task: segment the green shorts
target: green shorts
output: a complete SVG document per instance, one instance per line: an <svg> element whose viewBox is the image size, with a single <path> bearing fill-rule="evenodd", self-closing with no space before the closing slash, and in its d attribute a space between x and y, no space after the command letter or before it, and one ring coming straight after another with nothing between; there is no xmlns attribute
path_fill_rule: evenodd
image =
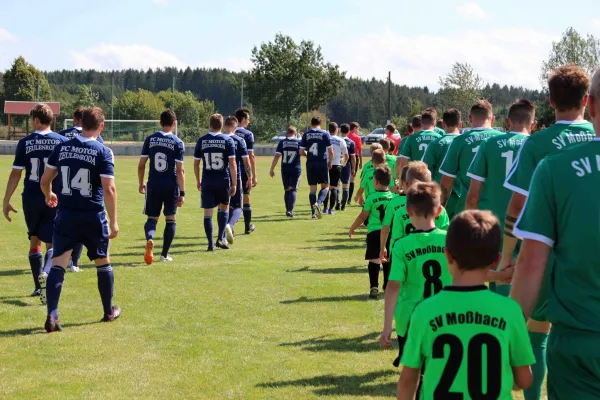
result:
<svg viewBox="0 0 600 400"><path fill-rule="evenodd" d="M547 345L547 356L548 376L547 383L549 400L562 400L566 399L587 400L595 400L600 399L600 332L575 331L558 326L553 326Z"/></svg>

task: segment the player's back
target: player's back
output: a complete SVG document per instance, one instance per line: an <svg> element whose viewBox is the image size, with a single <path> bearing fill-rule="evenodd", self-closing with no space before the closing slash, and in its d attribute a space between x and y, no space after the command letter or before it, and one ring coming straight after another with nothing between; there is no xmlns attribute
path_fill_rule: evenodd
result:
<svg viewBox="0 0 600 400"><path fill-rule="evenodd" d="M242 168L244 164L242 160L243 157L248 156L248 152L246 147L245 140L241 137L234 134L232 135L228 135L232 140L234 144L235 154L236 158L237 174L239 178L242 173Z"/></svg>
<svg viewBox="0 0 600 400"><path fill-rule="evenodd" d="M345 141L347 148L349 156L356 155L356 146L354 141L348 137L343 137L344 142Z"/></svg>
<svg viewBox="0 0 600 400"><path fill-rule="evenodd" d="M56 146L61 143L66 142L66 138L54 132L48 131L41 132L37 131L19 140L16 150L15 159L13 166L14 169L25 169L25 174L23 184L23 195L27 200L42 199L45 198L40 187L40 180L42 176L49 157Z"/></svg>
<svg viewBox="0 0 600 400"><path fill-rule="evenodd" d="M176 183L176 162L183 162L184 152L184 144L179 138L172 133L167 133L159 131L147 137L144 142L142 150L142 157L148 157L150 164L148 179L149 183Z"/></svg>
<svg viewBox="0 0 600 400"><path fill-rule="evenodd" d="M306 151L308 163L326 163L328 155L328 148L331 147L331 137L329 133L321 129L316 128L312 128L303 134L301 142L301 147Z"/></svg>
<svg viewBox="0 0 600 400"><path fill-rule="evenodd" d="M62 136L63 136L68 139L71 139L77 136L81 135L82 129L81 127L73 126L73 127L65 129L57 133ZM103 138L100 134L96 139L99 143L104 144Z"/></svg>
<svg viewBox="0 0 600 400"><path fill-rule="evenodd" d="M370 211L367 222L368 223L367 228L369 233L375 231L382 229L382 224L385 214L385 209L387 204L394 196L394 194L388 190L384 191L376 191L367 196L364 203L363 210Z"/></svg>
<svg viewBox="0 0 600 400"><path fill-rule="evenodd" d="M292 172L301 170L301 166L299 150L301 144L299 139L293 138L289 138L287 137L283 139L278 143L277 153L281 154L282 160L281 169L285 172Z"/></svg>
<svg viewBox="0 0 600 400"><path fill-rule="evenodd" d="M240 137L245 141L246 147L249 151L253 151L254 139L254 137L253 132L247 129L242 127L237 127L239 128L236 128L235 134Z"/></svg>
<svg viewBox="0 0 600 400"><path fill-rule="evenodd" d="M521 308L514 300L489 291L485 285L465 287L447 286L436 295L420 303L414 311L402 361L404 365L414 368L415 360L422 360L426 365L422 389L422 399L447 399L456 397L466 399L485 398L506 400L511 399L514 380L512 367L531 365L535 360L528 337L525 320Z"/></svg>
<svg viewBox="0 0 600 400"><path fill-rule="evenodd" d="M342 165L342 160L344 155L349 153L346 146L346 142L341 138L337 136L330 135L330 140L332 148L334 153L332 161L332 165Z"/></svg>
<svg viewBox="0 0 600 400"><path fill-rule="evenodd" d="M439 138L438 138L431 142L423 156L422 161L426 163L429 169L432 173L432 178L435 182L440 183L442 175L439 171L441 164L452 141L459 135L457 134L447 134Z"/></svg>
<svg viewBox="0 0 600 400"><path fill-rule="evenodd" d="M196 145L194 155L195 160L202 160L203 164L202 179L202 185L213 185L217 187L224 187L229 186L229 180L230 176L229 167L229 158L235 158L235 145L232 139L225 134L210 132L199 138Z"/></svg>
<svg viewBox="0 0 600 400"><path fill-rule="evenodd" d="M426 150L430 143L437 139L441 137L441 135L432 130L424 130L419 132L415 133L407 138L406 144L402 147L401 152L401 157L407 158L411 161L417 160L421 160Z"/></svg>
<svg viewBox="0 0 600 400"><path fill-rule="evenodd" d="M415 232L415 228L412 224L406 206L406 201L403 206L398 207L394 214L392 221L392 227L391 236L392 244L397 240ZM442 230L447 230L450 222L448 214L445 208L443 207L439 216L435 218L435 223L436 227Z"/></svg>

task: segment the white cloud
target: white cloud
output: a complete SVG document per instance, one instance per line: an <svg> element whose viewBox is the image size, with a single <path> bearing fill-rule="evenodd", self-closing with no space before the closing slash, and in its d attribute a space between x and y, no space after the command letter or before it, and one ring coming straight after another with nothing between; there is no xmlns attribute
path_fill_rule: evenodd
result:
<svg viewBox="0 0 600 400"><path fill-rule="evenodd" d="M488 18L486 13L477 3L473 2L467 2L456 6L456 10L463 18L473 20L484 20Z"/></svg>
<svg viewBox="0 0 600 400"><path fill-rule="evenodd" d="M167 5L168 1L169 0L152 0L153 3L163 6Z"/></svg>
<svg viewBox="0 0 600 400"><path fill-rule="evenodd" d="M5 42L12 41L16 40L16 36L15 36L8 31L2 28L0 28L0 42Z"/></svg>
<svg viewBox="0 0 600 400"><path fill-rule="evenodd" d="M172 67L185 68L186 64L181 61L177 56L151 47L146 45L125 45L101 44L81 52L70 51L73 67L77 69L95 69L100 70L123 69L131 68L136 69L142 69L162 67Z"/></svg>

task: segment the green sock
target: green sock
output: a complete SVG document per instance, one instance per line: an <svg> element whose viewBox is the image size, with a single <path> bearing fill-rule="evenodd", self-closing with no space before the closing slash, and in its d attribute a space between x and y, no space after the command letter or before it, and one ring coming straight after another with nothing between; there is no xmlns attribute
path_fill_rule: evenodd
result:
<svg viewBox="0 0 600 400"><path fill-rule="evenodd" d="M524 396L525 400L540 400L543 383L546 373L546 347L548 334L542 333L529 332L529 336L536 362L535 364L531 366L533 377L533 382L530 388L524 391Z"/></svg>

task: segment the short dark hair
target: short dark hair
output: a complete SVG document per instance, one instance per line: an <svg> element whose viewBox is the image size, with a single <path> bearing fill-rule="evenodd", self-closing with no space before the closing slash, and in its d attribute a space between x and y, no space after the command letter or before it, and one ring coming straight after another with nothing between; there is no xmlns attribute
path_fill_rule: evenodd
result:
<svg viewBox="0 0 600 400"><path fill-rule="evenodd" d="M229 127L233 127L238 125L238 121L236 117L234 116L229 116L225 119L225 123L224 125Z"/></svg>
<svg viewBox="0 0 600 400"><path fill-rule="evenodd" d="M392 153L395 151L396 146L394 141L390 141L390 145L389 152Z"/></svg>
<svg viewBox="0 0 600 400"><path fill-rule="evenodd" d="M472 117L490 119L493 117L493 112L492 105L486 99L481 99L476 102L470 109L470 114Z"/></svg>
<svg viewBox="0 0 600 400"><path fill-rule="evenodd" d="M248 108L244 107L237 109L235 113L235 116L240 123L245 119L249 119L250 115L250 111Z"/></svg>
<svg viewBox="0 0 600 400"><path fill-rule="evenodd" d="M535 118L535 108L534 104L530 101L526 99L521 99L514 101L510 106L508 114L508 118L511 122L518 123L531 123Z"/></svg>
<svg viewBox="0 0 600 400"><path fill-rule="evenodd" d="M294 126L289 126L286 131L287 134L292 134L296 135L297 133L297 128Z"/></svg>
<svg viewBox="0 0 600 400"><path fill-rule="evenodd" d="M161 126L165 127L166 126L172 126L176 121L176 114L170 109L166 109L168 110L163 111L160 116L160 122Z"/></svg>
<svg viewBox="0 0 600 400"><path fill-rule="evenodd" d="M421 116L421 123L423 124L431 125L435 124L436 119L433 113L428 109L423 112Z"/></svg>
<svg viewBox="0 0 600 400"><path fill-rule="evenodd" d="M313 116L311 119L311 126L317 126L321 125L321 118L318 116Z"/></svg>
<svg viewBox="0 0 600 400"><path fill-rule="evenodd" d="M411 186L415 181L424 182L431 182L431 172L425 163L421 161L410 161L407 166L407 172L405 181Z"/></svg>
<svg viewBox="0 0 600 400"><path fill-rule="evenodd" d="M436 125L436 127L441 129L442 127L443 129L443 124L441 120L437 120Z"/></svg>
<svg viewBox="0 0 600 400"><path fill-rule="evenodd" d="M422 119L421 115L417 115L412 118L411 126L414 128L421 128L422 126Z"/></svg>
<svg viewBox="0 0 600 400"><path fill-rule="evenodd" d="M406 207L411 209L413 213L417 216L426 218L434 216L441 204L441 188L436 182L421 182L411 186L407 194Z"/></svg>
<svg viewBox="0 0 600 400"><path fill-rule="evenodd" d="M386 161L385 154L383 150L381 149L377 149L373 151L371 158L374 165L376 164L379 165L384 164Z"/></svg>
<svg viewBox="0 0 600 400"><path fill-rule="evenodd" d="M97 131L105 120L105 116L103 110L99 107L86 108L82 116L82 128L87 131Z"/></svg>
<svg viewBox="0 0 600 400"><path fill-rule="evenodd" d="M424 110L424 114L426 112L432 113L430 114L433 116L434 120L437 120L438 115L437 110L435 107L429 107Z"/></svg>
<svg viewBox="0 0 600 400"><path fill-rule="evenodd" d="M33 118L37 118L42 125L50 125L53 120L53 112L51 108L47 104L37 103L30 111L30 116L33 120Z"/></svg>
<svg viewBox="0 0 600 400"><path fill-rule="evenodd" d="M331 134L335 133L338 128L338 127L337 123L333 122L330 122L329 125L329 131Z"/></svg>
<svg viewBox="0 0 600 400"><path fill-rule="evenodd" d="M461 112L458 109L454 108L450 108L443 113L442 119L445 125L450 128L454 128L459 126L462 118Z"/></svg>
<svg viewBox="0 0 600 400"><path fill-rule="evenodd" d="M384 151L388 152L390 149L390 145L391 141L387 138L383 137L385 138L380 139L379 142L379 143L382 147Z"/></svg>
<svg viewBox="0 0 600 400"><path fill-rule="evenodd" d="M76 120L81 121L82 117L85 110L85 107L81 106L74 111L73 116L74 120Z"/></svg>
<svg viewBox="0 0 600 400"><path fill-rule="evenodd" d="M446 244L446 249L462 270L474 270L488 267L496 261L498 257L500 249L502 234L499 222L492 212L479 210L466 210L454 217L447 231Z"/></svg>
<svg viewBox="0 0 600 400"><path fill-rule="evenodd" d="M349 133L350 129L350 128L349 124L343 124L340 126L340 130L342 134L346 134Z"/></svg>
<svg viewBox="0 0 600 400"><path fill-rule="evenodd" d="M389 132L392 132L393 135L396 130L396 126L393 124L388 124L387 126L386 124L385 130Z"/></svg>
<svg viewBox="0 0 600 400"><path fill-rule="evenodd" d="M588 92L590 87L590 79L587 73L580 67L572 63L567 65L559 67L557 70L553 71L548 80L550 98L556 108L557 111L566 111L574 109L580 109L583 105L583 99Z"/></svg>
<svg viewBox="0 0 600 400"><path fill-rule="evenodd" d="M374 172L374 180L375 180L380 184L386 186L386 187L390 185L391 179L391 171L388 165L381 165L376 168Z"/></svg>
<svg viewBox="0 0 600 400"><path fill-rule="evenodd" d="M414 129L412 125L410 124L408 124L406 130L407 128L407 133L410 134L414 132Z"/></svg>
<svg viewBox="0 0 600 400"><path fill-rule="evenodd" d="M220 114L214 114L210 117L209 124L210 128L214 131L219 131L222 129L223 125L223 116Z"/></svg>
<svg viewBox="0 0 600 400"><path fill-rule="evenodd" d="M350 124L350 130L352 130L360 128L360 124L357 122L353 122L351 123Z"/></svg>
<svg viewBox="0 0 600 400"><path fill-rule="evenodd" d="M401 172L401 176L400 177L401 181L406 182L407 178L408 169L409 169L408 165L406 166L404 166Z"/></svg>

